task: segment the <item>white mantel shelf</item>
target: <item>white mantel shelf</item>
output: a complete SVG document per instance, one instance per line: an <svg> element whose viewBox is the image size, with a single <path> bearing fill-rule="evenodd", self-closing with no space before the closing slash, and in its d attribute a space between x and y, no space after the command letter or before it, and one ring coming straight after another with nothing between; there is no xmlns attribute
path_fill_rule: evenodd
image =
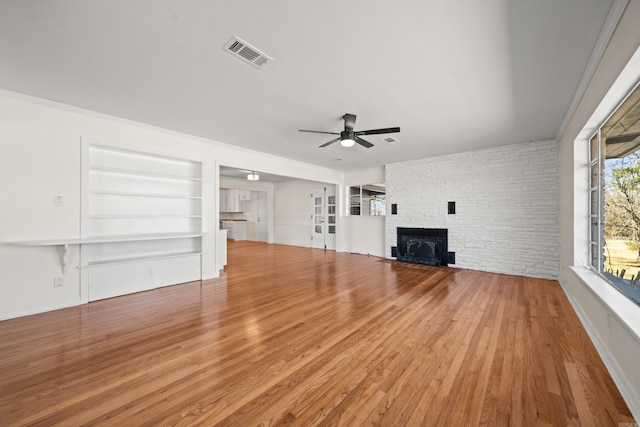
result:
<svg viewBox="0 0 640 427"><path fill-rule="evenodd" d="M80 238L61 238L37 240L6 241L1 243L5 245L22 246L62 246L61 260L62 272L66 275L68 260L68 245L75 245L109 243L160 240L203 237L204 233L158 233L156 234L144 234L126 235L104 236ZM118 263L124 262L119 260Z"/></svg>

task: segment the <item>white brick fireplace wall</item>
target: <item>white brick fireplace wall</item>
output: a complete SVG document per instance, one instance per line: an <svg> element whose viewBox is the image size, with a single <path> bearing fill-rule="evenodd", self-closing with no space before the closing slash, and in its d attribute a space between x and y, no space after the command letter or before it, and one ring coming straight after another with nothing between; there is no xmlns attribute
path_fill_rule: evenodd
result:
<svg viewBox="0 0 640 427"><path fill-rule="evenodd" d="M558 149L556 141L540 141L386 165L387 209L385 233L385 256L391 258L391 246L396 246L396 227L448 228L448 250L455 252L456 262L455 267L534 277L557 279L559 274L559 216ZM447 214L447 204L451 201L456 202L456 215ZM391 206L397 204L398 215L391 215Z"/></svg>

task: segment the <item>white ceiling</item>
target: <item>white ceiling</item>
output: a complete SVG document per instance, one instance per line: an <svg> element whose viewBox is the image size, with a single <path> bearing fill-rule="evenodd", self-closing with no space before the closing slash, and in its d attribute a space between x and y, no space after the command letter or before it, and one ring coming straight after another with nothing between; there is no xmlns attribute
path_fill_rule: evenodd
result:
<svg viewBox="0 0 640 427"><path fill-rule="evenodd" d="M566 115L613 0L411 0L235 1L205 0L47 0L1 0L0 5L0 88L339 170L353 170L375 167L393 162L555 137ZM379 134L365 137L376 146L344 148L337 143L322 149L317 146L333 138L329 135L298 133L298 129L340 131L343 113L357 114L356 130L400 126L399 142L387 145ZM221 47L235 34L275 59L259 71L224 52Z"/></svg>

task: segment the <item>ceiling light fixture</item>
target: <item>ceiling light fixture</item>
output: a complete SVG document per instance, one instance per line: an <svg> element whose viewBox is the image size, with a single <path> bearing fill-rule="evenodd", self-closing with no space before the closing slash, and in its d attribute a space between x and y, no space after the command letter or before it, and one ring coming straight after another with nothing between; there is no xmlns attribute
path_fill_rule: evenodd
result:
<svg viewBox="0 0 640 427"><path fill-rule="evenodd" d="M355 134L352 130L348 130L346 129L340 133L340 144L344 147L353 147L355 144L355 138L356 138Z"/></svg>
<svg viewBox="0 0 640 427"><path fill-rule="evenodd" d="M247 180L252 181L258 181L259 179L259 175L252 171L251 173L247 175Z"/></svg>
<svg viewBox="0 0 640 427"><path fill-rule="evenodd" d="M340 144L344 147L353 147L355 144L355 140L348 138L340 140Z"/></svg>

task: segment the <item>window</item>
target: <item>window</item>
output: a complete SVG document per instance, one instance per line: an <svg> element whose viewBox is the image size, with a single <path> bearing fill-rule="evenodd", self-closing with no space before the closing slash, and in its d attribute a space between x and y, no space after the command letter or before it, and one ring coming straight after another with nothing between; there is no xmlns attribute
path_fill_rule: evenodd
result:
<svg viewBox="0 0 640 427"><path fill-rule="evenodd" d="M327 210L328 230L327 230L329 234L336 234L336 196L327 196Z"/></svg>
<svg viewBox="0 0 640 427"><path fill-rule="evenodd" d="M636 87L601 126L589 140L589 156L590 256L591 267L597 271L610 283L628 297L640 305L640 85Z"/></svg>
<svg viewBox="0 0 640 427"><path fill-rule="evenodd" d="M382 216L386 214L386 202L385 198L386 192L386 188L384 183L378 183L351 187L349 188L349 211L350 215L369 215Z"/></svg>

